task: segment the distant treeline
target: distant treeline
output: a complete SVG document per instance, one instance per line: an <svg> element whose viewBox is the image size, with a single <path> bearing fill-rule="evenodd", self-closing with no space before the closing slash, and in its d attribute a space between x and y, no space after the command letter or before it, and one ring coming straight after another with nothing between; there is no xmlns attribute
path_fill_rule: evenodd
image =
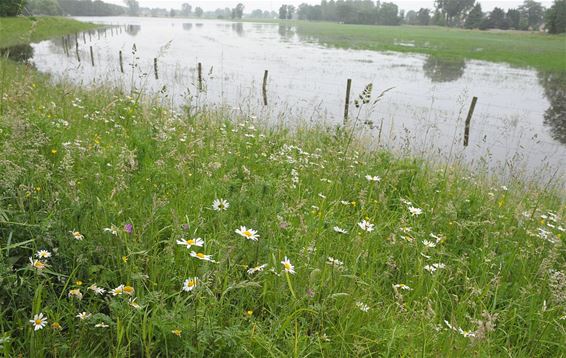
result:
<svg viewBox="0 0 566 358"><path fill-rule="evenodd" d="M329 21L352 24L393 25L399 25L404 23L412 25L429 25L485 29L540 30L544 24L547 30L552 33L566 32L566 0L556 0L551 8L545 9L540 2L532 0L525 0L523 4L517 8L505 11L497 6L490 12L483 12L480 3L473 0L436 0L434 9L422 8L417 11L411 10L406 13L393 3L367 0L322 0L320 5L300 4L297 9L292 5L282 5L279 10L278 19L294 19L314 21ZM251 14L260 14L255 11Z"/></svg>
<svg viewBox="0 0 566 358"><path fill-rule="evenodd" d="M26 0L23 12L29 15L49 15L53 16L58 15L85 16L116 16L126 14L127 8L120 6L103 2L103 1L98 0ZM0 0L3 1L11 1L9 0Z"/></svg>

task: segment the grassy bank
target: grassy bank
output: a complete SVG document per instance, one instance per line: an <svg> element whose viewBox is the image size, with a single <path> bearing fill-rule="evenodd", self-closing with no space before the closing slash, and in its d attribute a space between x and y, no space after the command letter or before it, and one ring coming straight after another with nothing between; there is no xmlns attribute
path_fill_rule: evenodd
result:
<svg viewBox="0 0 566 358"><path fill-rule="evenodd" d="M87 30L97 27L95 25L86 23L70 19L58 17L26 17L0 18L0 48L36 42L54 37Z"/></svg>
<svg viewBox="0 0 566 358"><path fill-rule="evenodd" d="M453 167L434 169L419 160L396 158L385 152L365 152L348 129L301 128L294 131L265 127L246 116L233 116L220 111L179 113L105 89L84 90L62 84L54 86L31 69L2 61L0 65L0 173L0 344L6 356L89 356L368 356L560 356L565 354L566 300L566 260L563 197L544 189L526 188L518 183L494 184ZM215 199L225 199L228 204L214 205ZM284 265L286 257L294 267Z"/></svg>
<svg viewBox="0 0 566 358"><path fill-rule="evenodd" d="M289 21L273 21L283 26L292 26L296 28L296 33L305 40L333 47L369 50L406 52L421 53L449 59L472 59L507 63L517 66L528 66L547 71L566 71L566 35L550 35L541 33L525 32L500 32L459 29L429 26L379 26L339 24L327 22ZM265 20L256 20L261 23Z"/></svg>

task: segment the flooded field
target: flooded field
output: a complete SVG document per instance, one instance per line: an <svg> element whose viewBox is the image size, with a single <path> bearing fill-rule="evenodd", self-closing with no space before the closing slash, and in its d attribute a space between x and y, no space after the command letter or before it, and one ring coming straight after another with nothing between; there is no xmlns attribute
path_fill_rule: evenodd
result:
<svg viewBox="0 0 566 358"><path fill-rule="evenodd" d="M81 18L81 20L112 25L116 27L43 42L21 50L23 59L28 58L40 71L52 74L56 80L63 79L86 85L93 83L110 83L123 89L156 93L176 105L211 106L218 105L256 117L292 125L297 122L339 124L343 122L347 78L352 80L351 100L357 98L367 84L373 83L373 97L390 88L375 106L359 110L351 103L349 120L363 126L372 139L371 144L422 155L438 161L462 160L479 168L486 168L504 177L522 174L544 181L564 177L566 162L566 76L562 73L547 73L488 62L456 60L449 61L424 55L337 49L324 47L313 36L305 37L294 27L275 24L243 23L182 19L124 18ZM473 96L479 97L471 123L469 147L463 148L464 122ZM266 89L267 106L262 97L262 84L265 69L269 71ZM202 63L202 82L198 78L198 63ZM124 61L120 68L120 50ZM154 58L158 64L156 77Z"/></svg>

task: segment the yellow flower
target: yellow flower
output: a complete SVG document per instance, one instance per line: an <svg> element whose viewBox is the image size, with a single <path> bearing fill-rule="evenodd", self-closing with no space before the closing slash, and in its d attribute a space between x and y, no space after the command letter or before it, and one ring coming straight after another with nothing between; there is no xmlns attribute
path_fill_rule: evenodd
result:
<svg viewBox="0 0 566 358"><path fill-rule="evenodd" d="M56 155L58 151L56 150L58 149L53 148L52 150L51 148L51 153L52 155Z"/></svg>
<svg viewBox="0 0 566 358"><path fill-rule="evenodd" d="M123 289L123 293L125 293L131 296L132 295L133 295L135 291L133 287L129 286L124 286Z"/></svg>
<svg viewBox="0 0 566 358"><path fill-rule="evenodd" d="M253 310L247 310L246 313L247 316L250 317L253 315Z"/></svg>
<svg viewBox="0 0 566 358"><path fill-rule="evenodd" d="M51 326L52 329L57 330L62 330L62 326L57 322L53 322Z"/></svg>
<svg viewBox="0 0 566 358"><path fill-rule="evenodd" d="M122 256L122 261L125 263L129 262L128 261L128 256Z"/></svg>
<svg viewBox="0 0 566 358"><path fill-rule="evenodd" d="M181 335L182 331L178 329L175 329L171 331L173 334L179 337L181 337Z"/></svg>
<svg viewBox="0 0 566 358"><path fill-rule="evenodd" d="M75 283L75 285L80 286L82 286L83 282L80 280L76 280Z"/></svg>

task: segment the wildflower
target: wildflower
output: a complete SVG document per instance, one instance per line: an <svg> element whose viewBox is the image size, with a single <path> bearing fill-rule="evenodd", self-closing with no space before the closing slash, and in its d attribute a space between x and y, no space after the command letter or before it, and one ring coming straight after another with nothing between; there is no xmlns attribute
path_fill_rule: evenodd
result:
<svg viewBox="0 0 566 358"><path fill-rule="evenodd" d="M431 273L433 273L438 269L444 269L445 267L446 266L442 263L435 263L431 265L427 265L423 268Z"/></svg>
<svg viewBox="0 0 566 358"><path fill-rule="evenodd" d="M396 289L400 289L403 290L410 291L413 289L408 286L404 284L400 283L401 284L396 284L392 286Z"/></svg>
<svg viewBox="0 0 566 358"><path fill-rule="evenodd" d="M198 278L196 277L192 278L189 278L184 281L182 289L187 292L189 292L193 290L196 287Z"/></svg>
<svg viewBox="0 0 566 358"><path fill-rule="evenodd" d="M115 236L119 235L118 234L118 227L116 227L113 223L110 228L104 228L103 230L104 232L108 232Z"/></svg>
<svg viewBox="0 0 566 358"><path fill-rule="evenodd" d="M41 313L34 315L33 319L31 320L30 321L30 322L34 328L34 331L40 330L44 328L46 326L47 322L47 317L44 316L43 313L39 312Z"/></svg>
<svg viewBox="0 0 566 358"><path fill-rule="evenodd" d="M84 320L90 318L91 316L91 314L87 312L82 312L78 314L75 316L81 320Z"/></svg>
<svg viewBox="0 0 566 358"><path fill-rule="evenodd" d="M335 232L342 234L348 234L348 231L337 226L334 226L333 229Z"/></svg>
<svg viewBox="0 0 566 358"><path fill-rule="evenodd" d="M96 328L106 328L110 326L102 322L95 325Z"/></svg>
<svg viewBox="0 0 566 358"><path fill-rule="evenodd" d="M170 332L178 337L182 337L181 336L182 331L178 329L175 329Z"/></svg>
<svg viewBox="0 0 566 358"><path fill-rule="evenodd" d="M91 290L95 293L99 295L103 295L104 294L106 290L103 288L99 287L95 284L93 284L87 288L89 289L87 290Z"/></svg>
<svg viewBox="0 0 566 358"><path fill-rule="evenodd" d="M195 251L191 251L190 256L194 257L198 259L206 261L215 262L212 258L212 255L206 255L202 253L196 253Z"/></svg>
<svg viewBox="0 0 566 358"><path fill-rule="evenodd" d="M336 266L340 267L344 265L345 264L341 261L331 257L328 257L327 260L327 264L331 265L332 266Z"/></svg>
<svg viewBox="0 0 566 358"><path fill-rule="evenodd" d="M51 325L51 328L55 330L62 330L62 326L57 322L53 322Z"/></svg>
<svg viewBox="0 0 566 358"><path fill-rule="evenodd" d="M253 315L253 310L247 310L246 313L247 316L250 317Z"/></svg>
<svg viewBox="0 0 566 358"><path fill-rule="evenodd" d="M83 282L80 280L76 280L75 283L75 285L80 286L82 286Z"/></svg>
<svg viewBox="0 0 566 358"><path fill-rule="evenodd" d="M68 297L75 297L80 300L83 298L83 294L81 293L80 289L76 288L78 289L71 289L68 294Z"/></svg>
<svg viewBox="0 0 566 358"><path fill-rule="evenodd" d="M131 234L133 231L133 224L129 223L124 225L124 230L127 234Z"/></svg>
<svg viewBox="0 0 566 358"><path fill-rule="evenodd" d="M74 231L70 231L70 232L76 240L80 241L84 239L84 236L78 231L72 230Z"/></svg>
<svg viewBox="0 0 566 358"><path fill-rule="evenodd" d="M46 259L51 257L52 255L49 251L45 250L39 250L38 252L37 250L36 257L39 259Z"/></svg>
<svg viewBox="0 0 566 358"><path fill-rule="evenodd" d="M122 292L131 296L135 293L135 289L131 286L126 286L128 285L124 286L122 290L124 291Z"/></svg>
<svg viewBox="0 0 566 358"><path fill-rule="evenodd" d="M190 249L192 245L193 246L203 247L204 243L204 240L200 238L198 238L194 239L185 240L185 239L176 240L177 245L182 245L186 246L187 249Z"/></svg>
<svg viewBox="0 0 566 358"><path fill-rule="evenodd" d="M294 266L291 263L289 259L285 256L284 260L280 262L282 263L284 267L284 271L293 274L295 274Z"/></svg>
<svg viewBox="0 0 566 358"><path fill-rule="evenodd" d="M362 302L358 301L357 303L356 301L356 306L363 312L368 312L370 309L370 307L366 304Z"/></svg>
<svg viewBox="0 0 566 358"><path fill-rule="evenodd" d="M224 211L228 209L230 205L229 206L229 202L223 199L215 199L212 206L213 210L218 211Z"/></svg>
<svg viewBox="0 0 566 358"><path fill-rule="evenodd" d="M365 177L367 181L372 182L378 182L382 179L378 176L376 176L366 175Z"/></svg>
<svg viewBox="0 0 566 358"><path fill-rule="evenodd" d="M125 285L121 285L117 287L111 290L110 289L110 293L114 296L121 295L123 294L124 286Z"/></svg>
<svg viewBox="0 0 566 358"><path fill-rule="evenodd" d="M343 205L350 205L350 202L348 201L342 200L339 202Z"/></svg>
<svg viewBox="0 0 566 358"><path fill-rule="evenodd" d="M235 232L240 235L246 238L247 239L254 241L258 241L259 237L259 236L256 231L252 229L248 229L244 226L241 226L240 229L236 229Z"/></svg>
<svg viewBox="0 0 566 358"><path fill-rule="evenodd" d="M39 260L35 259L34 260L31 256L29 259L32 267L38 270L42 270L48 266L43 262Z"/></svg>
<svg viewBox="0 0 566 358"><path fill-rule="evenodd" d="M129 305L134 308L136 309L140 309L141 307L141 305L136 302L137 298L130 298L128 301Z"/></svg>
<svg viewBox="0 0 566 358"><path fill-rule="evenodd" d="M431 248L432 248L436 247L436 243L426 240L423 240L422 242L424 246Z"/></svg>
<svg viewBox="0 0 566 358"><path fill-rule="evenodd" d="M56 150L58 149L53 148L52 150L51 148L51 153L52 155L56 155L58 151Z"/></svg>
<svg viewBox="0 0 566 358"><path fill-rule="evenodd" d="M370 232L374 230L374 224L371 223L371 222L364 220L362 220L358 225L361 229L365 231Z"/></svg>
<svg viewBox="0 0 566 358"><path fill-rule="evenodd" d="M247 270L247 274L251 275L252 274L263 271L267 266L267 264L263 264L258 266L250 268Z"/></svg>
<svg viewBox="0 0 566 358"><path fill-rule="evenodd" d="M441 241L445 239L442 236L438 235L435 234L431 232L429 235L430 237L435 239L437 244Z"/></svg>
<svg viewBox="0 0 566 358"><path fill-rule="evenodd" d="M416 216L421 215L423 211L422 209L411 206L409 206L408 210L412 216Z"/></svg>

